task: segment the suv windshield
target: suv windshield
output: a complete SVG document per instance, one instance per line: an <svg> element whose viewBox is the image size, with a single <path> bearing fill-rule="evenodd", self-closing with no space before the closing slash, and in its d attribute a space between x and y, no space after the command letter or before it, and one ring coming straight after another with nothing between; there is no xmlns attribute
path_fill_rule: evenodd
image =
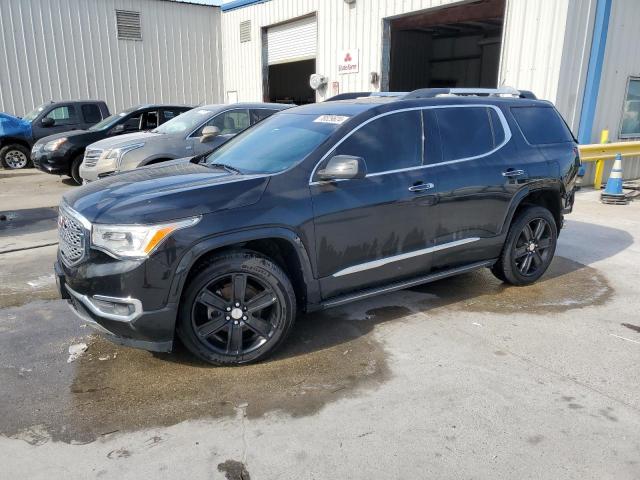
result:
<svg viewBox="0 0 640 480"><path fill-rule="evenodd" d="M50 104L46 103L37 107L28 113L22 118L25 120L30 121L35 119L35 118Z"/></svg>
<svg viewBox="0 0 640 480"><path fill-rule="evenodd" d="M152 131L153 133L170 134L189 133L198 127L213 116L214 112L203 108L195 108L177 116Z"/></svg>
<svg viewBox="0 0 640 480"><path fill-rule="evenodd" d="M285 170L302 160L335 131L340 124L331 121L331 116L287 113L279 113L261 122L237 136L210 154L206 159L207 164L219 164L227 166L245 173L273 173Z"/></svg>
<svg viewBox="0 0 640 480"><path fill-rule="evenodd" d="M122 118L136 110L136 108L131 108L110 116L106 118L94 125L87 130L96 131L110 128Z"/></svg>

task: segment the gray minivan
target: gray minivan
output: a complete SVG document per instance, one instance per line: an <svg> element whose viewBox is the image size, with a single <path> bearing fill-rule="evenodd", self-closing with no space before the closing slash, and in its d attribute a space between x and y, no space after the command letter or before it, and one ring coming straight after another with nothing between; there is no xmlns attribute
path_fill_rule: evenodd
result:
<svg viewBox="0 0 640 480"><path fill-rule="evenodd" d="M79 171L84 182L89 182L122 171L131 170L138 167L175 159L194 156L210 151L250 126L279 111L292 107L293 105L262 103L238 103L232 104L199 106L168 121L162 125L150 131L133 133L105 139L89 145L86 149L84 159Z"/></svg>

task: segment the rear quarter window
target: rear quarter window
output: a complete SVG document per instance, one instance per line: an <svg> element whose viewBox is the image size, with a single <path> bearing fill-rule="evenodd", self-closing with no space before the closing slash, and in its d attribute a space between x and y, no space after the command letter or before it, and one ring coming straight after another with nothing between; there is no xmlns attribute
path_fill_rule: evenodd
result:
<svg viewBox="0 0 640 480"><path fill-rule="evenodd" d="M511 107L511 112L527 142L532 145L540 145L570 142L574 141L572 134L557 111L552 107L533 106L531 107Z"/></svg>
<svg viewBox="0 0 640 480"><path fill-rule="evenodd" d="M490 117L489 108L485 107L453 107L449 108L437 108L436 112L442 146L442 161L449 161L475 157L486 154L494 149L495 143Z"/></svg>

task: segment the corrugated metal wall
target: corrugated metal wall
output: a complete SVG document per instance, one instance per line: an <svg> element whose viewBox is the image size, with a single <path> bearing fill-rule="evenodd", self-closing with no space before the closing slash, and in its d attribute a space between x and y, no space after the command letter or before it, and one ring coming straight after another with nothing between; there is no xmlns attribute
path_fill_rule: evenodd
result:
<svg viewBox="0 0 640 480"><path fill-rule="evenodd" d="M329 77L329 85L336 80L340 83L340 92L379 90L379 85L372 85L369 81L370 72L381 73L383 28L383 19L430 8L459 2L451 0L358 0L350 5L341 0L273 0L268 2L228 11L222 14L223 29L225 90L237 91L239 101L254 101L262 99L262 28L316 12L318 32L317 72ZM342 75L338 74L338 52L352 48L360 48L360 72ZM252 41L244 43L239 42L239 23L251 19ZM330 87L318 95L316 99L321 100L333 95Z"/></svg>
<svg viewBox="0 0 640 480"><path fill-rule="evenodd" d="M620 125L626 88L629 76L640 77L640 0L613 0L612 5L604 62L592 135L592 142L599 141L601 129L609 129L611 141L619 141ZM640 178L640 159L625 159L623 163L624 179ZM606 179L613 163L608 161L605 171Z"/></svg>
<svg viewBox="0 0 640 480"><path fill-rule="evenodd" d="M157 0L1 0L0 5L0 110L22 116L36 105L49 100L97 98L105 100L113 112L136 104L152 102L171 102L192 104L220 102L223 97L221 51L220 9L216 7L193 5ZM115 12L116 8L141 12L142 41L117 39Z"/></svg>

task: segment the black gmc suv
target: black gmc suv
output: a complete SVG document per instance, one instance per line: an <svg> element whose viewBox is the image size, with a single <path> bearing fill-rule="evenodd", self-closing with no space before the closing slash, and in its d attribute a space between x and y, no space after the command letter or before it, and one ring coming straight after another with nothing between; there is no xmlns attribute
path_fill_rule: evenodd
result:
<svg viewBox="0 0 640 480"><path fill-rule="evenodd" d="M279 112L206 155L174 161L108 177L66 194L60 206L58 260L55 267L62 297L68 299L74 311L116 342L156 351L171 351L175 333L196 356L215 364L240 364L264 358L286 339L298 312L320 309L486 267L500 279L514 285L527 285L541 277L551 262L564 215L572 210L574 185L580 161L574 137L554 107L528 93L511 90L426 90L414 91L401 98L372 98L307 105Z"/></svg>
<svg viewBox="0 0 640 480"><path fill-rule="evenodd" d="M59 133L45 137L36 142L31 151L31 159L35 167L46 173L70 176L77 184L83 184L78 170L83 160L86 147L100 140L118 135L154 129L169 120L193 108L185 105L153 105L147 104L133 107L108 117L86 130Z"/></svg>

